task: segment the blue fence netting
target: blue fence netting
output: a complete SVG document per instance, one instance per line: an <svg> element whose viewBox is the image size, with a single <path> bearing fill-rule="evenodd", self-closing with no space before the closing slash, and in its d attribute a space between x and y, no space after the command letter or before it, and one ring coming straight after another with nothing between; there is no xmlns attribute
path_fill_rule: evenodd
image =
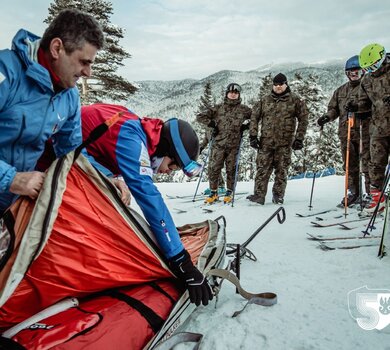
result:
<svg viewBox="0 0 390 350"><path fill-rule="evenodd" d="M308 171L303 173L291 176L288 177L288 180L300 179L307 178L313 178L315 174L316 178L334 175L336 174L336 169L331 167L324 169L319 171L315 173L312 171Z"/></svg>

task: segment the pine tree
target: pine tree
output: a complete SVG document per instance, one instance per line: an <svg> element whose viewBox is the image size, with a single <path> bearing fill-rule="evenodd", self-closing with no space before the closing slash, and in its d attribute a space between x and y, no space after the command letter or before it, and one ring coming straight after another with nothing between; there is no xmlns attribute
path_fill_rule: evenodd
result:
<svg viewBox="0 0 390 350"><path fill-rule="evenodd" d="M341 161L341 157L337 132L330 126L329 131L323 132L321 137L318 131L317 120L326 110L325 96L318 82L318 77L311 74L305 79L300 73L296 73L294 77L294 81L290 84L293 91L301 98L305 101L309 114L309 124L307 134L305 138L304 147L301 152L293 152L291 169L290 171L291 175L296 175L303 172L310 171L318 171L330 166L334 166Z"/></svg>
<svg viewBox="0 0 390 350"><path fill-rule="evenodd" d="M104 49L99 51L93 66L92 75L90 78L83 78L81 81L81 99L83 104L98 102L118 102L127 100L131 94L135 92L136 88L128 81L116 73L119 68L124 65L122 61L132 56L119 45L120 39L124 38L124 30L117 26L110 23L110 17L113 13L113 8L111 2L104 0L55 0L50 5L48 10L49 14L44 22L49 23L62 10L68 8L75 8L93 15L100 23L104 32L106 41Z"/></svg>
<svg viewBox="0 0 390 350"><path fill-rule="evenodd" d="M261 79L261 83L258 95L258 98L259 100L265 96L269 94L272 89L273 82L271 73L268 74Z"/></svg>
<svg viewBox="0 0 390 350"><path fill-rule="evenodd" d="M209 109L210 108L214 105L214 100L212 92L211 83L210 81L207 81L204 87L204 92L200 99L200 104L198 110L200 112L202 112Z"/></svg>

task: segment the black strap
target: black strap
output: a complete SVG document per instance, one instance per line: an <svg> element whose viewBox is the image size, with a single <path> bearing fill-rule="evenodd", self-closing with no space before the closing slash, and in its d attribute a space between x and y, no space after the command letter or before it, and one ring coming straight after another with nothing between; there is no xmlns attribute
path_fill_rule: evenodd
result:
<svg viewBox="0 0 390 350"><path fill-rule="evenodd" d="M146 283L155 290L159 292L168 298L171 302L173 305L175 302L175 301L172 296L167 293L162 287L155 282L153 281Z"/></svg>
<svg viewBox="0 0 390 350"><path fill-rule="evenodd" d="M140 301L129 296L123 293L116 290L111 290L106 293L110 296L126 303L130 306L136 310L144 317L151 327L156 334L161 328L164 322L164 320L151 309Z"/></svg>
<svg viewBox="0 0 390 350"><path fill-rule="evenodd" d="M10 210L7 210L4 214L2 218L3 221L8 231L10 237L10 241L7 250L3 256L0 260L0 270L1 272L11 255L14 249L15 243L15 233L14 229L15 225L15 219Z"/></svg>

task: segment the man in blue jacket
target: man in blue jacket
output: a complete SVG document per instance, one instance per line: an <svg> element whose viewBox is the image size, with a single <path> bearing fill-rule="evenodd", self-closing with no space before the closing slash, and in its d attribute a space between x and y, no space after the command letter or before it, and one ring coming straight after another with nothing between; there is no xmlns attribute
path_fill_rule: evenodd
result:
<svg viewBox="0 0 390 350"><path fill-rule="evenodd" d="M81 142L80 101L76 82L81 76L91 76L91 66L94 61L97 51L103 47L104 39L101 27L93 17L78 10L69 9L61 12L51 23L41 38L23 29L19 30L12 42L12 49L0 50L0 216L19 194L37 198L43 182L44 173L35 171L36 164L44 149L46 141L51 137L56 156L60 157L77 147Z"/></svg>

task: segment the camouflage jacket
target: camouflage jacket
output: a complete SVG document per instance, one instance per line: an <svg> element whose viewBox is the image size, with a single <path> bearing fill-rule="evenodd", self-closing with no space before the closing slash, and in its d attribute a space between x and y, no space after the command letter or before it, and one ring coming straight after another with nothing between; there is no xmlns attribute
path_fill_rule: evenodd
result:
<svg viewBox="0 0 390 350"><path fill-rule="evenodd" d="M213 119L218 127L218 133L215 138L214 143L221 146L231 148L237 148L239 145L241 137L240 128L244 121L250 119L251 113L251 109L247 106L241 103L241 98L236 100L232 100L225 98L223 104L219 104L197 115L197 121L207 126Z"/></svg>
<svg viewBox="0 0 390 350"><path fill-rule="evenodd" d="M334 92L329 102L327 114L332 122L338 118L339 118L339 128L338 132L340 140L346 141L348 132L348 113L345 109L346 104L350 101L357 103L360 86L360 81L350 81L337 88ZM360 140L360 123L358 119L354 119L353 126L351 130L351 140ZM368 132L369 123L369 119L367 119L362 121L364 132Z"/></svg>
<svg viewBox="0 0 390 350"><path fill-rule="evenodd" d="M260 142L261 146L269 146L273 147L284 146L291 146L295 138L304 141L305 134L308 124L308 112L305 103L296 95L289 91L281 95L277 95L272 92L268 95L264 97L254 106L251 117L250 128L250 136L258 136L259 127L260 125Z"/></svg>
<svg viewBox="0 0 390 350"><path fill-rule="evenodd" d="M363 109L368 105L371 106L372 115L370 125L370 134L373 136L377 136L386 137L390 136L390 107L383 103L383 97L390 97L390 56L388 55L385 61L379 69L375 72L367 74L362 78L359 91L359 99L358 103L359 107L359 111Z"/></svg>

